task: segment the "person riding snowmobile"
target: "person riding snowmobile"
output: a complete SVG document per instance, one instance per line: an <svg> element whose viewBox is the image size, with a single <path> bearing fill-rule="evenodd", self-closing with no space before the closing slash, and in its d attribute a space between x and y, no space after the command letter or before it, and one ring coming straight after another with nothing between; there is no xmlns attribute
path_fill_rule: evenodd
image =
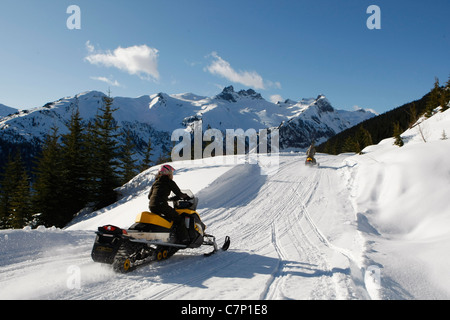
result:
<svg viewBox="0 0 450 320"><path fill-rule="evenodd" d="M314 157L316 152L315 145L315 141L312 141L312 143L308 149L307 149L306 153L307 159L310 158L312 159L312 163L314 164L316 163L316 159Z"/></svg>
<svg viewBox="0 0 450 320"><path fill-rule="evenodd" d="M183 193L173 180L173 173L175 170L171 165L163 165L159 170L148 196L149 202L149 208L151 212L159 215L166 219L174 222L174 228L176 228L178 241L182 244L189 242L189 237L184 220L173 208L168 205L169 197L170 193L172 192L178 197L182 199L187 199L191 198L187 194Z"/></svg>

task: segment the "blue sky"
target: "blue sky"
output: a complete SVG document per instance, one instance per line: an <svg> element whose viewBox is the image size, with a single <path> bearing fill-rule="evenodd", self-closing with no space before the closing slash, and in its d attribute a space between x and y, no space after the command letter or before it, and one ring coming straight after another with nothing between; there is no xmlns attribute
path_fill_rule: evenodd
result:
<svg viewBox="0 0 450 320"><path fill-rule="evenodd" d="M381 113L423 96L433 85L435 76L444 84L450 75L450 1L358 0L275 0L166 0L88 0L0 0L0 103L21 109L41 106L48 102L89 90L110 91L112 95L134 97L161 92L170 94L188 92L209 96L217 95L224 86L233 85L236 90L252 88L261 93L266 100L278 98L298 100L325 94L335 108L351 110L355 106L372 109ZM368 29L366 23L372 14L366 12L370 4L380 7L381 29ZM66 24L74 12L66 13L70 4L80 7L80 29L69 29Z"/></svg>

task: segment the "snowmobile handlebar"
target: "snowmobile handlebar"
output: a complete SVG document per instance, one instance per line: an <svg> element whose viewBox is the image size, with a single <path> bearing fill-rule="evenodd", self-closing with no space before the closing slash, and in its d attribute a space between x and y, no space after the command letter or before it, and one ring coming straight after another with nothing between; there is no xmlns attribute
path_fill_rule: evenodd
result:
<svg viewBox="0 0 450 320"><path fill-rule="evenodd" d="M182 198L178 196L174 195L176 196L173 196L169 198L168 199L168 200L173 202L181 200L187 200L187 201L195 199L193 197L187 196L186 198Z"/></svg>

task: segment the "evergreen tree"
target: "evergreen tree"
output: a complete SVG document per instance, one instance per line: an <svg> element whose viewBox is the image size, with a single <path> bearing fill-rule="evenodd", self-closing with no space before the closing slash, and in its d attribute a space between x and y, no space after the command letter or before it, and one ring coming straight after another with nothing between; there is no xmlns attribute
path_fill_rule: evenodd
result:
<svg viewBox="0 0 450 320"><path fill-rule="evenodd" d="M48 134L44 142L41 153L37 158L37 163L35 171L36 180L33 186L34 191L33 202L34 211L40 213L39 222L47 226L51 226L64 227L68 221L64 216L61 210L65 206L64 199L66 195L61 187L63 184L63 168L61 160L61 149L58 142L59 136L57 128L52 128L52 132Z"/></svg>
<svg viewBox="0 0 450 320"><path fill-rule="evenodd" d="M2 171L0 182L0 229L5 229L10 227L9 220L9 216L10 198L13 190L13 186L10 182L10 177L9 179L10 174L7 169L10 167L11 160L10 156Z"/></svg>
<svg viewBox="0 0 450 320"><path fill-rule="evenodd" d="M343 152L353 152L358 153L362 150L361 149L358 142L351 136L349 136L345 141L343 146L342 148Z"/></svg>
<svg viewBox="0 0 450 320"><path fill-rule="evenodd" d="M0 183L1 187L0 194L0 229L11 228L22 228L29 222L31 215L29 178L19 152L17 152L14 158L9 157Z"/></svg>
<svg viewBox="0 0 450 320"><path fill-rule="evenodd" d="M444 89L443 90L441 98L441 105L442 109L441 110L442 112L446 111L449 107L448 105L450 101L450 75L448 80Z"/></svg>
<svg viewBox="0 0 450 320"><path fill-rule="evenodd" d="M410 121L409 119L409 124L408 128L412 128L415 123L417 122L418 118L418 117L416 109L415 103L412 103L410 108L409 111Z"/></svg>
<svg viewBox="0 0 450 320"><path fill-rule="evenodd" d="M171 155L171 149L170 149L165 146L163 146L160 154L156 161L156 165L172 162ZM175 145L175 142L174 143Z"/></svg>
<svg viewBox="0 0 450 320"><path fill-rule="evenodd" d="M86 136L78 108L78 106L72 115L68 125L69 133L62 136L61 157L62 155L62 191L65 195L64 212L68 221L80 210L87 204L89 191L88 188L88 171L86 170L88 163L86 141Z"/></svg>
<svg viewBox="0 0 450 320"><path fill-rule="evenodd" d="M372 138L370 132L367 130L361 125L360 125L358 130L356 134L356 139L357 143L355 145L357 148L356 152L360 154L362 153L362 151L365 147L373 144Z"/></svg>
<svg viewBox="0 0 450 320"><path fill-rule="evenodd" d="M431 92L429 92L420 99L407 103L401 106L365 121L360 124L370 133L373 144L377 144L382 140L393 136L393 123L398 122L400 129L404 131L409 126L415 124L419 116L423 115L426 111L426 106L430 99ZM333 154L338 154L349 150L344 150L345 142L349 137L354 138L359 128L359 125L343 131L332 137L327 142L329 143L330 149L334 149ZM323 152L325 142L317 147L318 152ZM437 104L434 108L438 106Z"/></svg>
<svg viewBox="0 0 450 320"><path fill-rule="evenodd" d="M441 98L441 90L439 84L439 79L435 77L435 81L433 89L431 90L429 99L426 106L426 111L425 116L427 117L431 117L434 109L439 106Z"/></svg>
<svg viewBox="0 0 450 320"><path fill-rule="evenodd" d="M336 147L336 143L333 143L328 140L326 143L325 143L323 152L328 154L335 155L337 154Z"/></svg>
<svg viewBox="0 0 450 320"><path fill-rule="evenodd" d="M92 128L92 137L95 148L93 155L92 165L93 173L93 191L96 201L96 210L115 202L117 196L114 189L119 186L119 179L118 170L119 146L116 138L121 135L118 132L118 126L113 116L113 112L117 110L112 108L113 98L109 97L103 97L103 105L100 107Z"/></svg>
<svg viewBox="0 0 450 320"><path fill-rule="evenodd" d="M448 106L449 98L449 94L444 88L444 92L441 95L440 101L439 105L441 106L441 112L442 112L446 111L449 107Z"/></svg>
<svg viewBox="0 0 450 320"><path fill-rule="evenodd" d="M400 126L398 122L395 122L393 126L393 133L395 140L394 144L400 147L401 147L405 144L404 143L401 137L401 131Z"/></svg>
<svg viewBox="0 0 450 320"><path fill-rule="evenodd" d="M152 149L152 147L151 138L149 138L147 145L146 152L145 150L144 158L141 164L140 170L141 172L147 169L151 166L151 157L153 154L151 153Z"/></svg>
<svg viewBox="0 0 450 320"><path fill-rule="evenodd" d="M133 143L130 131L128 129L126 132L126 138L125 145L122 146L121 158L122 162L122 179L121 184L124 184L131 180L137 174L136 170L137 168L135 164L136 160L132 159L135 152L132 151L135 146Z"/></svg>
<svg viewBox="0 0 450 320"><path fill-rule="evenodd" d="M11 226L16 229L22 228L27 225L31 222L32 212L31 202L30 181L29 177L26 171L23 163L19 163L21 172L20 176L16 177L18 180L10 200L11 208L10 207Z"/></svg>
<svg viewBox="0 0 450 320"><path fill-rule="evenodd" d="M85 171L87 179L86 184L86 191L87 203L91 205L96 202L96 194L97 182L95 177L96 165L96 160L95 156L97 149L94 140L95 135L94 128L94 122L89 122L86 127L85 132L85 142L84 144L86 160L86 164Z"/></svg>

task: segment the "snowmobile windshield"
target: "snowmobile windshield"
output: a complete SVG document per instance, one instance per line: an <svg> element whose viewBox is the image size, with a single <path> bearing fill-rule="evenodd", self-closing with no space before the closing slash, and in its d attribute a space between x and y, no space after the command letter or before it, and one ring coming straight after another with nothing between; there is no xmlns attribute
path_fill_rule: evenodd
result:
<svg viewBox="0 0 450 320"><path fill-rule="evenodd" d="M197 207L198 202L198 198L196 197L195 196L191 190L182 190L180 191L186 194L191 198L187 200L178 200L175 202L174 203L174 208L177 209L189 209L195 211Z"/></svg>
<svg viewBox="0 0 450 320"><path fill-rule="evenodd" d="M187 189L186 190L182 190L180 191L186 194L191 198L194 198L195 196L191 190Z"/></svg>

